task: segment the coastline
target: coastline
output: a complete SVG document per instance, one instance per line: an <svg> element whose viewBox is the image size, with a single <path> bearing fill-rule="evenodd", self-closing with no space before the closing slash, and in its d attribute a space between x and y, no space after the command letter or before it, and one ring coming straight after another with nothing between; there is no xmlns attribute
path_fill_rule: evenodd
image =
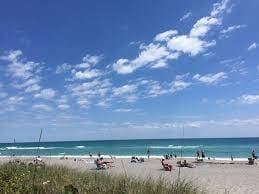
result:
<svg viewBox="0 0 259 194"><path fill-rule="evenodd" d="M78 158L83 159L94 159L99 157L96 155L92 155L92 157L91 157L88 155L68 155L64 154L62 155L44 155L40 157L45 158L57 158L66 157L70 159ZM131 159L132 157L132 156L140 158L148 159L149 158L145 155L105 155L101 155L101 157L108 159L112 158L115 159ZM217 157L209 159L207 157L203 160L212 162L215 161L224 161L241 162L247 162L248 160L248 158L234 158L233 161L230 159L232 158ZM37 156L30 155L14 156L6 156L0 155L0 159L3 158L32 158ZM194 160L197 158L195 157L188 156L184 156L182 157L172 158L175 159L181 159ZM163 159L164 157L165 156L156 155L152 155L151 154L150 159Z"/></svg>

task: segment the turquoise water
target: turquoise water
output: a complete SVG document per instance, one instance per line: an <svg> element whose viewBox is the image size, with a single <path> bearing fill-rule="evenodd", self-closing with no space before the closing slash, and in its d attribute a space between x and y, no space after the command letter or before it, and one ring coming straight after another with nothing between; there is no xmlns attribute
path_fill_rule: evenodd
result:
<svg viewBox="0 0 259 194"><path fill-rule="evenodd" d="M259 138L203 138L199 139L150 139L128 140L115 140L93 141L77 141L55 142L27 143L0 143L0 156L9 156L13 155L20 156L30 156L34 155L51 156L71 155L76 156L89 156L89 153L96 155L99 153L103 155L124 156L145 156L148 148L151 150L151 156L162 156L166 154L175 154L180 157L181 150L184 157L196 157L196 150L204 150L207 157L226 158L230 158L231 154L235 158L246 158L251 156L252 149L259 155Z"/></svg>

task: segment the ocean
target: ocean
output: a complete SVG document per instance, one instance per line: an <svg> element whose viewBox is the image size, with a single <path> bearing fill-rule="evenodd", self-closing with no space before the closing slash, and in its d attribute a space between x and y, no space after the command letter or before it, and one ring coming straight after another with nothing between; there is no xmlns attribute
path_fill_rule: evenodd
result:
<svg viewBox="0 0 259 194"><path fill-rule="evenodd" d="M182 157L195 157L197 150L203 150L207 157L219 159L230 159L231 155L235 158L244 159L251 157L251 153L253 150L259 155L259 138L198 138L194 139L149 139L127 140L109 140L87 141L75 141L43 142L39 143L35 142L27 143L0 143L0 157L9 157L13 155L18 156L37 156L37 155L53 157L67 156L82 157L89 157L89 153L95 156L99 153L104 156L126 157L137 156L146 156L147 150L148 148L152 157L160 157L169 154L180 156L182 151Z"/></svg>

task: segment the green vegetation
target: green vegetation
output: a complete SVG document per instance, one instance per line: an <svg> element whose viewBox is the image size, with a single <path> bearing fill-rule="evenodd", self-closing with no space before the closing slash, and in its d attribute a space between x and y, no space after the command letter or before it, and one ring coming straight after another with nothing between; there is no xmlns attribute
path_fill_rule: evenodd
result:
<svg viewBox="0 0 259 194"><path fill-rule="evenodd" d="M118 176L107 175L105 171L81 172L74 170L56 166L54 167L40 166L20 164L5 164L0 166L0 193L20 193L24 194L29 193L72 193L92 193L97 194L104 193L133 194L137 193L142 194L156 194L160 193L167 194L165 193L176 194L190 194L201 193L201 191L188 182L182 181L177 181L171 185L167 184L162 181L155 182L151 180L143 180Z"/></svg>

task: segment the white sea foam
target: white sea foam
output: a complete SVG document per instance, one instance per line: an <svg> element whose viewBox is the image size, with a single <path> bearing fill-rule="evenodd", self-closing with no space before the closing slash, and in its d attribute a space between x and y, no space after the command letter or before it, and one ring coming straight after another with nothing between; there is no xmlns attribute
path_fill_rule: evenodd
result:
<svg viewBox="0 0 259 194"><path fill-rule="evenodd" d="M81 149L85 148L85 146L75 146L76 149Z"/></svg>
<svg viewBox="0 0 259 194"><path fill-rule="evenodd" d="M9 147L1 148L1 150L34 150L41 149L39 150L50 149L59 149L64 147L20 147L13 146Z"/></svg>

